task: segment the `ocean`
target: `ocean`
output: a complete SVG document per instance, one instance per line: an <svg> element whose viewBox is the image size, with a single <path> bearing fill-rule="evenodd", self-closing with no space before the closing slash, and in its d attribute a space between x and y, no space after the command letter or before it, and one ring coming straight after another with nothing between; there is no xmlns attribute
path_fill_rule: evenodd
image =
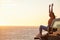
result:
<svg viewBox="0 0 60 40"><path fill-rule="evenodd" d="M0 40L34 40L34 38L39 32L39 28L37 27L0 27Z"/></svg>

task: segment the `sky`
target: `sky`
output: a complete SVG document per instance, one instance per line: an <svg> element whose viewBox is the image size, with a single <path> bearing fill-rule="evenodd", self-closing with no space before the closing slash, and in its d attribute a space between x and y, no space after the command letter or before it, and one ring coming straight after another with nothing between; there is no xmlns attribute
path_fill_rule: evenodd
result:
<svg viewBox="0 0 60 40"><path fill-rule="evenodd" d="M49 18L49 14L48 16L49 12L49 4L53 3L54 5L54 6L53 10L56 16L56 18L60 18L60 0L0 0L0 26L34 26L47 25L48 20Z"/></svg>

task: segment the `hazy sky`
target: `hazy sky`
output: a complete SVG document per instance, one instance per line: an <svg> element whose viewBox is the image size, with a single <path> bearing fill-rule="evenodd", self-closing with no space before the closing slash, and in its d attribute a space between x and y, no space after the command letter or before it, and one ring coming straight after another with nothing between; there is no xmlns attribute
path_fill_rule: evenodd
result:
<svg viewBox="0 0 60 40"><path fill-rule="evenodd" d="M60 0L0 0L0 25L3 26L3 25L6 26L38 26L42 24L45 25L47 25L47 22L49 18L49 14L48 16L49 13L48 10L49 12L48 6L49 8L49 4L54 3L54 12L57 18L59 18L60 16Z"/></svg>

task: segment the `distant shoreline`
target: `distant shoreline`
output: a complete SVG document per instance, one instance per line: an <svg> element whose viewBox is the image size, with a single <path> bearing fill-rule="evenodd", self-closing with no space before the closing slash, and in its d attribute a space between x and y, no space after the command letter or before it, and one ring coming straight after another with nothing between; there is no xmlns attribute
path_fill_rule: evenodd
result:
<svg viewBox="0 0 60 40"><path fill-rule="evenodd" d="M0 29L22 29L26 28L27 29L32 28L30 29L40 28L37 26L0 26Z"/></svg>

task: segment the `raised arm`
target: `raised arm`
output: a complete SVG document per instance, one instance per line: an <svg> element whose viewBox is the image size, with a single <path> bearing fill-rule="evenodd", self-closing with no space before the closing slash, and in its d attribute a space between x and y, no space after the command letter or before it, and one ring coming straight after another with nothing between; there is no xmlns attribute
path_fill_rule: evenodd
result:
<svg viewBox="0 0 60 40"><path fill-rule="evenodd" d="M51 11L52 13L53 11L53 4L52 2Z"/></svg>
<svg viewBox="0 0 60 40"><path fill-rule="evenodd" d="M49 6L49 14L50 12L50 4Z"/></svg>

